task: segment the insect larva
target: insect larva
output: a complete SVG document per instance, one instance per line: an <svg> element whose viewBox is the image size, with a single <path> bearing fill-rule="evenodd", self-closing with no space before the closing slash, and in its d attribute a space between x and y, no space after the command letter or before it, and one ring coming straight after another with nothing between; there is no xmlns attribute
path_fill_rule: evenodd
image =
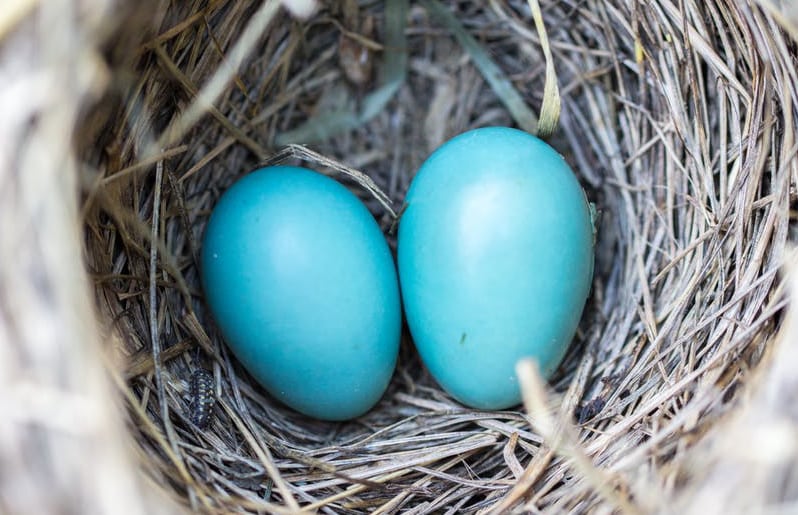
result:
<svg viewBox="0 0 798 515"><path fill-rule="evenodd" d="M190 384L190 421L200 429L205 429L209 424L212 418L212 409L215 401L213 377L206 369L196 369L191 377Z"/></svg>

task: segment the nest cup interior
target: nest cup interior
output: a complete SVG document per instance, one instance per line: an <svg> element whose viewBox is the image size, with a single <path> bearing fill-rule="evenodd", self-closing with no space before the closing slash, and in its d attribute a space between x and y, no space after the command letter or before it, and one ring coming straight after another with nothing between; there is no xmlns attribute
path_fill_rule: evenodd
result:
<svg viewBox="0 0 798 515"><path fill-rule="evenodd" d="M224 345L203 303L197 260L204 225L218 197L235 180L274 156L337 176L365 201L387 233L393 220L383 205L360 184L335 171L340 165L364 172L399 209L412 176L426 157L445 140L472 127L517 124L450 28L428 12L429 3L411 4L406 17L406 77L385 106L366 122L304 137L312 150L278 154L308 119L350 108L357 112L390 72L381 70L387 54L385 5L363 1L354 17L339 6L327 7L305 22L292 19L273 2L165 2L118 25L106 51L111 73L108 92L82 119L77 142L87 170L84 202L86 260L110 346L125 356L118 371L125 389L131 429L147 474L174 496L195 509L227 511L307 507L330 512L472 512L526 502L529 509L651 508L663 505L697 469L683 458L698 435L709 432L738 401L734 390L745 382L777 330L784 300L776 291L783 251L789 240L796 85L794 45L762 9L734 1L632 3L590 0L544 2L543 11L562 100L559 127L548 141L563 154L603 214L599 228L594 286L577 336L547 395L558 427L566 428L553 452L543 430L518 410L488 412L466 409L442 392L424 369L406 336L394 378L382 401L365 416L347 423L319 423L276 403L244 371ZM541 104L546 64L527 2L446 2L464 28L493 59L525 101L536 110ZM200 431L190 423L188 381L199 367L211 371L217 400L209 428ZM359 84L338 59L343 40L358 42L358 35L376 43L368 58L375 71ZM253 51L237 55L241 41Z"/></svg>

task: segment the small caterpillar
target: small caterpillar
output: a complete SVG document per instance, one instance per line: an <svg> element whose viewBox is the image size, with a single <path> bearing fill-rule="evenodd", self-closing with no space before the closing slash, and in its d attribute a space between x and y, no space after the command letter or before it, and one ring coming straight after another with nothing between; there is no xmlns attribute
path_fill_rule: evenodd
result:
<svg viewBox="0 0 798 515"><path fill-rule="evenodd" d="M215 400L213 380L213 376L206 370L201 368L194 371L191 377L190 384L190 421L200 429L205 429L211 421L212 417L212 410Z"/></svg>

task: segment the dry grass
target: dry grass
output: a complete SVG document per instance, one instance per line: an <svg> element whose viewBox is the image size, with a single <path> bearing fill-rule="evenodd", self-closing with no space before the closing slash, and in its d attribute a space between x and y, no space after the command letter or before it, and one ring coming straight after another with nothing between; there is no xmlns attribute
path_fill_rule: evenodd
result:
<svg viewBox="0 0 798 515"><path fill-rule="evenodd" d="M518 368L525 394L525 411L485 412L464 409L435 386L406 339L391 388L376 408L355 422L336 424L309 420L275 403L247 376L222 343L203 305L197 272L198 245L210 210L227 185L268 158L309 162L354 187L388 231L415 169L440 142L471 127L513 124L512 118L455 38L420 5L410 5L402 49L386 46L383 3L367 1L357 17L335 6L302 23L288 19L273 0L260 3L233 0L139 3L136 16L105 11L100 0L95 15L75 15L66 37L30 51L32 66L48 70L65 40L73 50L63 66L79 64L89 77L56 68L44 94L22 84L0 85L0 109L12 123L0 139L0 197L0 221L0 344L0 361L14 426L0 432L0 470L25 470L17 484L0 477L0 509L46 511L52 506L95 506L108 511L110 490L131 510L171 509L157 491L196 511L355 513L486 513L504 510L643 513L705 507L708 499L728 499L725 511L788 508L796 503L794 442L798 415L778 412L798 391L785 363L795 364L796 322L782 324L788 297L780 273L786 262L798 186L798 96L794 12L777 2L657 0L643 4L609 0L563 0L540 3L561 94L560 126L549 141L565 155L602 211L593 294L575 343L554 381L546 387L528 365ZM543 101L546 66L527 2L446 3L535 111ZM311 118L360 111L372 92L399 76L392 53L406 56L405 80L381 111L311 146L280 153L273 143ZM217 397L212 424L203 431L190 424L188 381L198 367L212 371ZM349 82L335 52L343 35L368 47L378 73L362 85ZM12 76L31 29L25 25L0 44L0 78ZM130 443L151 487L144 497L123 452ZM112 391L124 400L129 438L109 408ZM728 451L749 438L775 446L737 455ZM95 444L99 454L79 476L67 473ZM104 79L107 93L80 114L88 92ZM19 408L31 398L44 402L38 419ZM102 40L104 66L84 41ZM41 23L57 12L53 6L33 11ZM98 346L118 354L113 362L98 359ZM89 300L98 305L101 331L95 330ZM82 266L88 269L95 296L86 294ZM375 34L358 32L372 17ZM64 396L76 388L83 406ZM48 495L35 496L45 476ZM30 184L15 170L32 171ZM104 370L117 388L104 387Z"/></svg>

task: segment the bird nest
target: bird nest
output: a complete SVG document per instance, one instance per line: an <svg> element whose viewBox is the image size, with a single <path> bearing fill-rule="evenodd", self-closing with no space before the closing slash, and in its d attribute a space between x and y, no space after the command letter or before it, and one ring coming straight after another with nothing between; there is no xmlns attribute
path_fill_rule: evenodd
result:
<svg viewBox="0 0 798 515"><path fill-rule="evenodd" d="M718 513L788 506L798 498L795 394L798 386L788 366L798 364L798 338L789 301L790 244L798 181L796 13L790 2L717 0L471 2L343 1L303 14L301 2L251 1L13 2L9 14L0 14L0 107L7 130L0 133L0 373L10 425L0 438L0 511L97 510L157 513L186 507L207 512L421 513L679 511ZM579 331L561 367L549 383L522 368L524 406L497 412L466 409L442 391L424 368L406 335L392 382L379 404L357 420L339 423L311 420L276 402L252 380L226 348L203 302L198 273L199 244L210 210L231 182L266 162L302 164L338 178L365 201L389 237L413 174L437 145L466 130L491 124L540 131L570 164L602 214L597 235L595 279Z"/></svg>

